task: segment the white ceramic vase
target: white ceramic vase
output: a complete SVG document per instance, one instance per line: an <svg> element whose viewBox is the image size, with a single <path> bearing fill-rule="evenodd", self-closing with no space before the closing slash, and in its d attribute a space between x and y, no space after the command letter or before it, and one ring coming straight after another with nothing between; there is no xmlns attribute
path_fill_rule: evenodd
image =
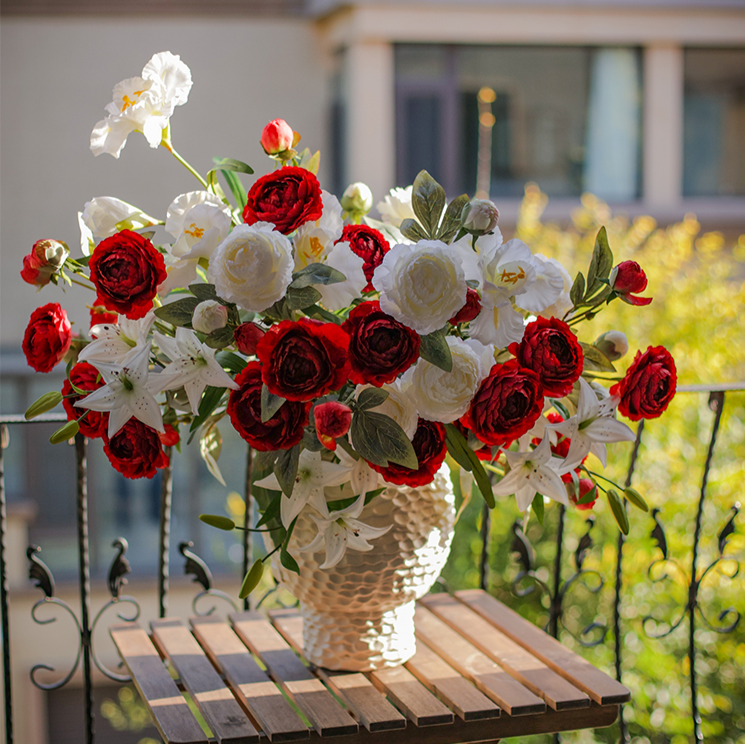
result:
<svg viewBox="0 0 745 744"><path fill-rule="evenodd" d="M317 666L335 670L368 671L403 664L415 654L414 601L425 595L438 578L450 551L455 516L453 492L447 469L443 468L429 485L416 488L390 486L367 505L359 520L375 527L393 526L386 534L372 541L373 549L367 552L348 550L338 565L325 571L320 568L326 557L323 548L317 553L301 552L296 548L309 544L318 531L308 514L300 514L288 548L299 564L299 575L282 567L276 554L271 565L275 578L299 600L303 624L304 656Z"/></svg>

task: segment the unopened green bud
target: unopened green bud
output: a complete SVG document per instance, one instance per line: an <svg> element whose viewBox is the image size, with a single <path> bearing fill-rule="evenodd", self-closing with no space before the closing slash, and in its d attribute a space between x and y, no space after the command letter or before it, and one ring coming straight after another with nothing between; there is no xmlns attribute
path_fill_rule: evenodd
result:
<svg viewBox="0 0 745 744"><path fill-rule="evenodd" d="M199 517L200 521L210 526L226 531L232 531L236 526L234 521L225 516L209 514L201 514Z"/></svg>
<svg viewBox="0 0 745 744"><path fill-rule="evenodd" d="M49 440L53 444L58 444L69 440L75 437L75 436L79 431L79 426L78 422L73 420L69 422L53 433Z"/></svg>
<svg viewBox="0 0 745 744"><path fill-rule="evenodd" d="M369 187L364 182L356 182L347 187L342 196L340 202L343 210L349 213L361 217L368 213L372 207L373 201L373 196Z"/></svg>
<svg viewBox="0 0 745 744"><path fill-rule="evenodd" d="M263 561L259 559L255 561L253 565L246 575L242 584L239 594L239 599L244 599L250 595L257 587L263 575L264 567Z"/></svg>
<svg viewBox="0 0 745 744"><path fill-rule="evenodd" d="M51 391L44 394L27 409L25 413L26 420L30 420L52 409L63 400L62 394L58 391Z"/></svg>
<svg viewBox="0 0 745 744"><path fill-rule="evenodd" d="M616 522L620 530L624 535L628 535L629 531L629 521L627 512L619 493L614 489L610 488L607 492L607 499Z"/></svg>
<svg viewBox="0 0 745 744"><path fill-rule="evenodd" d="M649 508L643 497L634 489L629 487L624 490L624 495L631 504L645 512L649 512Z"/></svg>

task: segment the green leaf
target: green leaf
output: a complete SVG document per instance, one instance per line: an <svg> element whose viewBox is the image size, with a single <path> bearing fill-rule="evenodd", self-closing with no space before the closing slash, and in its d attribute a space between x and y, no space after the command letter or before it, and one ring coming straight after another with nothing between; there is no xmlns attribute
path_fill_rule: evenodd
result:
<svg viewBox="0 0 745 744"><path fill-rule="evenodd" d="M450 243L457 233L460 227L461 219L461 214L465 205L469 203L469 198L467 194L462 194L451 201L447 208L442 223L438 232L438 238L444 242Z"/></svg>
<svg viewBox="0 0 745 744"><path fill-rule="evenodd" d="M327 285L342 282L346 280L346 276L341 272L328 265L318 263L314 263L307 266L300 271L293 274L293 280L289 286L295 289L301 289L316 284Z"/></svg>
<svg viewBox="0 0 745 744"><path fill-rule="evenodd" d="M265 423L273 417L286 401L287 400L270 392L267 386L263 383L261 393L261 419L262 423Z"/></svg>
<svg viewBox="0 0 745 744"><path fill-rule="evenodd" d="M190 428L190 432L195 432L206 420L214 411L217 407L222 399L225 389L211 386L207 386L202 396L198 409L198 414L192 422Z"/></svg>
<svg viewBox="0 0 745 744"><path fill-rule="evenodd" d="M262 492L277 494L268 501L267 505L264 509L263 513L257 523L257 527L268 526L280 526L281 497L283 498L281 492L271 491L271 490L254 487L253 494L257 495ZM276 525L271 524L276 520Z"/></svg>
<svg viewBox="0 0 745 744"><path fill-rule="evenodd" d="M344 318L338 316L315 304L303 309L304 313L309 316L316 317L327 322L331 322L340 325L344 323Z"/></svg>
<svg viewBox="0 0 745 744"><path fill-rule="evenodd" d="M204 461L210 473L221 485L226 486L224 478L217 463L222 449L222 437L217 426L213 424L204 430L200 439L200 454Z"/></svg>
<svg viewBox="0 0 745 744"><path fill-rule="evenodd" d="M251 568L247 573L245 577L239 592L239 598L244 599L250 595L256 588L259 584L263 575L264 567L263 561L261 559L257 559Z"/></svg>
<svg viewBox="0 0 745 744"><path fill-rule="evenodd" d="M158 318L175 326L190 326L194 311L200 301L197 297L187 297L176 301L155 309L154 313Z"/></svg>
<svg viewBox="0 0 745 744"><path fill-rule="evenodd" d="M247 202L247 193L245 188L238 177L235 173L227 170L220 170L231 192L240 211L242 212Z"/></svg>
<svg viewBox="0 0 745 744"><path fill-rule="evenodd" d="M649 508L644 498L634 489L629 487L624 490L624 495L631 504L645 512L649 512Z"/></svg>
<svg viewBox="0 0 745 744"><path fill-rule="evenodd" d="M274 473L284 494L289 497L292 493L297 476L300 450L300 445L296 445L287 450L281 450L274 464Z"/></svg>
<svg viewBox="0 0 745 744"><path fill-rule="evenodd" d="M490 479L481 461L458 429L452 424L445 424L446 432L446 442L447 450L456 462L469 472L473 472L478 488L489 508L495 508L496 504Z"/></svg>
<svg viewBox="0 0 745 744"><path fill-rule="evenodd" d="M287 305L290 310L302 310L316 304L321 298L320 292L310 285L306 287L300 288L289 287L284 299Z"/></svg>
<svg viewBox="0 0 745 744"><path fill-rule="evenodd" d="M542 495L536 492L531 507L540 525L542 526L544 522L544 518L545 508L544 499Z"/></svg>
<svg viewBox="0 0 745 744"><path fill-rule="evenodd" d="M214 170L221 170L245 173L248 174L253 174L254 170L250 166L243 162L232 158L225 158L221 159L213 158L215 165Z"/></svg>
<svg viewBox="0 0 745 744"><path fill-rule="evenodd" d="M351 437L355 450L364 458L381 467L387 467L391 461L404 467L415 470L419 467L418 461L411 442L401 427L391 418L383 414L359 410L353 416L351 428Z"/></svg>
<svg viewBox="0 0 745 744"><path fill-rule="evenodd" d="M607 279L613 266L613 255L608 243L606 228L604 226L599 229L588 272L585 300L591 297L602 285L601 279Z"/></svg>
<svg viewBox="0 0 745 744"><path fill-rule="evenodd" d="M444 334L441 330L424 336L420 336L421 341L420 348L420 356L427 361L437 367L447 372L452 372L452 356Z"/></svg>
<svg viewBox="0 0 745 744"><path fill-rule="evenodd" d="M207 335L204 342L211 348L217 349L221 349L233 343L234 337L234 328L229 325L227 325L222 328L216 330Z"/></svg>
<svg viewBox="0 0 745 744"><path fill-rule="evenodd" d="M378 388L369 388L362 390L357 399L357 404L358 408L364 411L375 408L383 404L389 396L388 392Z"/></svg>
<svg viewBox="0 0 745 744"><path fill-rule="evenodd" d="M51 391L44 394L31 405L25 412L25 419L30 420L50 410L63 401L63 397L60 391ZM90 391L85 391L86 396Z"/></svg>
<svg viewBox="0 0 745 744"><path fill-rule="evenodd" d="M243 371L247 364L246 360L241 357L236 353L228 351L221 351L216 354L216 359L223 368L236 375Z"/></svg>
<svg viewBox="0 0 745 744"><path fill-rule="evenodd" d="M222 515L206 514L200 514L199 517L200 521L212 527L226 531L231 531L235 529L235 522L231 519Z"/></svg>
<svg viewBox="0 0 745 744"><path fill-rule="evenodd" d="M428 238L428 235L415 219L408 218L403 220L399 228L402 235L412 241L417 242Z"/></svg>
<svg viewBox="0 0 745 744"><path fill-rule="evenodd" d="M190 284L188 288L197 299L201 302L207 300L219 300L215 288L214 284L198 283Z"/></svg>
<svg viewBox="0 0 745 744"><path fill-rule="evenodd" d="M257 473L261 473L273 470L273 466L279 454L279 451L254 451L253 460L254 471Z"/></svg>
<svg viewBox="0 0 745 744"><path fill-rule="evenodd" d="M582 272L578 272L570 291L570 299L574 306L578 306L584 297L585 291L585 279Z"/></svg>
<svg viewBox="0 0 745 744"><path fill-rule="evenodd" d="M606 493L607 499L616 522L620 530L624 535L628 535L629 531L629 521L627 512L624 504L617 491L611 488Z"/></svg>
<svg viewBox="0 0 745 744"><path fill-rule="evenodd" d="M598 494L598 490L597 485L594 485L592 489L579 499L577 500L576 505L583 505L591 503L596 499Z"/></svg>
<svg viewBox="0 0 745 744"><path fill-rule="evenodd" d="M299 575L299 567L296 561L283 545L280 549L280 561L283 567Z"/></svg>
<svg viewBox="0 0 745 744"><path fill-rule="evenodd" d="M79 424L76 420L67 422L67 423L53 433L49 440L53 444L58 444L72 439L79 431Z"/></svg>
<svg viewBox="0 0 745 744"><path fill-rule="evenodd" d="M426 170L421 170L414 182L412 192L412 209L429 237L433 238L437 235L440 221L446 202L446 195L444 190Z"/></svg>
<svg viewBox="0 0 745 744"><path fill-rule="evenodd" d="M584 369L606 372L612 372L617 371L615 367L605 354L596 347L590 344L580 342L584 356Z"/></svg>

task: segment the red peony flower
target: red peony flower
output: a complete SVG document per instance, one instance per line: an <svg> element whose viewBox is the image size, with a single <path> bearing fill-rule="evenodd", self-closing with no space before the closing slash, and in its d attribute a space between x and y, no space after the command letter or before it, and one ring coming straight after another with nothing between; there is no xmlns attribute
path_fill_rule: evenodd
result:
<svg viewBox="0 0 745 744"><path fill-rule="evenodd" d="M677 373L675 363L670 353L662 346L650 347L642 354L639 350L632 364L621 381L610 388L610 394L620 396L618 411L632 421L657 418L665 411L675 394L677 381Z"/></svg>
<svg viewBox="0 0 745 744"><path fill-rule="evenodd" d="M372 384L378 387L391 382L402 372L409 368L419 358L420 338L417 333L381 310L379 301L363 302L352 310L342 328L349 336L349 361L351 369L349 379L356 384Z"/></svg>
<svg viewBox="0 0 745 744"><path fill-rule="evenodd" d="M231 390L227 410L231 422L239 435L255 449L261 451L288 449L300 442L309 419L310 402L286 401L276 413L266 422L261 422L261 408L262 372L260 362L253 361L234 379L241 387L237 390Z"/></svg>
<svg viewBox="0 0 745 744"><path fill-rule="evenodd" d="M556 318L544 318L540 317L526 326L524 335L520 344L513 343L509 347L510 352L516 356L521 366L532 370L538 374L546 396L560 398L570 393L574 383L581 375L584 361L583 351L575 335L566 323Z"/></svg>
<svg viewBox="0 0 745 744"><path fill-rule="evenodd" d="M522 368L514 358L503 364L495 364L475 395L468 411L462 418L462 422L475 433L479 439L489 445L505 445L530 430L542 412L544 402L542 388L538 375L530 369Z"/></svg>
<svg viewBox="0 0 745 744"><path fill-rule="evenodd" d="M375 269L381 264L386 253L391 249L388 242L380 231L365 225L347 225L343 228L342 237L336 242L348 242L352 251L364 260L363 270L368 283L363 292L374 292L372 280Z"/></svg>
<svg viewBox="0 0 745 744"><path fill-rule="evenodd" d="M69 379L65 380L62 388L63 404L69 421L78 420L81 434L89 438L95 438L104 437L107 431L109 418L109 412L101 412L80 408L76 408L74 404L85 397L85 394L76 393L74 387L89 392L97 389L105 384L98 370L87 362L79 362L71 369ZM85 414L84 418L80 418Z"/></svg>
<svg viewBox="0 0 745 744"><path fill-rule="evenodd" d="M570 501L576 505L577 509L582 510L592 510L597 500L597 491L593 500L583 504L577 503L584 498L595 487L595 483L591 479L585 478L579 478L579 497L575 493L574 487L572 484L568 489L569 497Z"/></svg>
<svg viewBox="0 0 745 744"><path fill-rule="evenodd" d="M118 314L116 313L108 312L104 306L100 305L96 305L90 308L90 328L96 325L111 324L117 324L118 320Z"/></svg>
<svg viewBox="0 0 745 744"><path fill-rule="evenodd" d="M352 410L347 406L335 401L330 401L317 405L314 409L315 430L319 440L327 449L336 450L337 445L336 438L343 436L349 431L352 419Z"/></svg>
<svg viewBox="0 0 745 744"><path fill-rule="evenodd" d="M286 235L290 234L305 222L318 220L321 216L323 209L320 184L312 172L300 167L287 166L259 178L249 190L247 201L243 214L244 221L250 225L260 221L272 223L278 231Z"/></svg>
<svg viewBox="0 0 745 744"><path fill-rule="evenodd" d="M292 147L295 134L292 129L284 119L275 119L267 124L263 129L260 142L266 154L271 155L279 154L284 152Z"/></svg>
<svg viewBox="0 0 745 744"><path fill-rule="evenodd" d="M167 278L163 256L157 251L150 241L135 232L128 230L123 230L98 244L92 254L89 263L91 281L96 287L98 294L96 302L109 310L122 314L131 319L143 318L152 307L158 286Z"/></svg>
<svg viewBox="0 0 745 744"><path fill-rule="evenodd" d="M348 351L349 337L345 331L334 323L326 323L302 317L299 321L283 321L272 326L257 344L256 353L262 365L262 379L272 393L293 401L307 401L338 389L346 382L349 375Z"/></svg>
<svg viewBox="0 0 745 744"><path fill-rule="evenodd" d="M429 421L419 418L418 425L412 443L420 467L416 471L397 464L391 463L385 468L369 463L370 467L379 473L390 483L415 487L421 486L432 482L446 456L446 430L442 423Z"/></svg>
<svg viewBox="0 0 745 744"><path fill-rule="evenodd" d="M127 478L133 479L144 478L151 478L156 474L156 470L165 467L169 464L169 459L162 449L158 432L133 417L110 439L104 434L104 452L114 468Z"/></svg>
<svg viewBox="0 0 745 744"><path fill-rule="evenodd" d="M480 298L477 291L469 287L467 290L466 301L464 305L453 318L448 321L452 325L473 321L478 316L481 310L481 305Z"/></svg>
<svg viewBox="0 0 745 744"><path fill-rule="evenodd" d="M610 286L620 299L629 304L639 306L646 306L652 302L652 298L637 297L633 295L645 291L648 282L645 273L637 262L629 260L619 263L612 271L610 277Z"/></svg>
<svg viewBox="0 0 745 744"><path fill-rule="evenodd" d="M180 440L180 435L177 427L170 424L165 424L164 427L164 433L157 432L161 443L165 446L176 446Z"/></svg>
<svg viewBox="0 0 745 744"><path fill-rule="evenodd" d="M63 358L70 348L72 337L71 325L64 309L57 303L49 303L33 311L25 332L22 347L28 363L36 372L49 372Z"/></svg>
<svg viewBox="0 0 745 744"><path fill-rule="evenodd" d="M237 349L242 353L248 356L255 355L258 342L262 339L265 333L257 324L250 322L242 324L235 329L234 334L234 343Z"/></svg>

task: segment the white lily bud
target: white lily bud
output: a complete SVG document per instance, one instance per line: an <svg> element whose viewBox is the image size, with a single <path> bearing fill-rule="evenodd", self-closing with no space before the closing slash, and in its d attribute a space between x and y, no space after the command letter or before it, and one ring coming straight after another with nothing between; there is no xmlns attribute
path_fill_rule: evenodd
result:
<svg viewBox="0 0 745 744"><path fill-rule="evenodd" d="M627 337L623 332L616 330L612 330L604 333L596 340L594 345L611 361L616 361L622 358L628 352L629 348Z"/></svg>
<svg viewBox="0 0 745 744"><path fill-rule="evenodd" d="M368 213L372 207L373 201L373 195L369 187L364 182L356 182L347 187L342 196L340 202L342 207L346 212L364 215Z"/></svg>
<svg viewBox="0 0 745 744"><path fill-rule="evenodd" d="M220 303L214 300L206 300L197 305L194 312L192 320L192 327L197 331L207 334L225 327L228 319L228 309Z"/></svg>
<svg viewBox="0 0 745 744"><path fill-rule="evenodd" d="M496 226L498 221L499 215L498 209L494 203L488 200L472 199L470 203L465 207L461 218L463 228L471 234L482 235L492 232Z"/></svg>

